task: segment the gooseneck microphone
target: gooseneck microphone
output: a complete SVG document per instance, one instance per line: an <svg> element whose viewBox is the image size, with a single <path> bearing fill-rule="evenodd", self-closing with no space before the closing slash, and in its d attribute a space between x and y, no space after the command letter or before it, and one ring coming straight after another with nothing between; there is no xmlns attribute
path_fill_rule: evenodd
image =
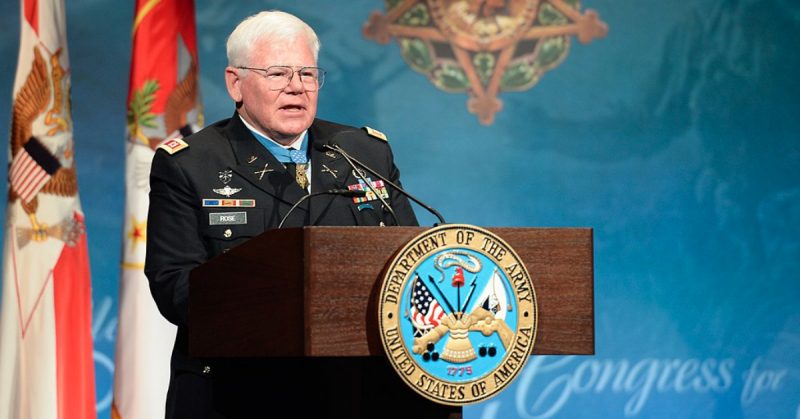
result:
<svg viewBox="0 0 800 419"><path fill-rule="evenodd" d="M338 153L344 157L352 166L354 161L357 164L365 170L396 190L434 215L438 219L440 223L436 225L446 224L446 222L440 213L436 210L423 202L400 187L384 176L374 170L348 153L336 142L334 137L326 143L314 143L313 147L319 151L331 150Z"/></svg>
<svg viewBox="0 0 800 419"><path fill-rule="evenodd" d="M388 203L384 197L378 192L373 184L365 178L362 171L355 164L351 156L342 150L343 151L338 151L351 167L353 170L353 174L365 184L379 201L383 204L383 207L389 212L393 219L396 226L400 224L392 206Z"/></svg>
<svg viewBox="0 0 800 419"><path fill-rule="evenodd" d="M310 198L316 196L329 194L338 195L346 197L362 197L366 195L366 192L362 190L336 189L332 189L324 191L307 194L298 200L287 212L281 220L276 229L280 229L288 217L301 203Z"/></svg>

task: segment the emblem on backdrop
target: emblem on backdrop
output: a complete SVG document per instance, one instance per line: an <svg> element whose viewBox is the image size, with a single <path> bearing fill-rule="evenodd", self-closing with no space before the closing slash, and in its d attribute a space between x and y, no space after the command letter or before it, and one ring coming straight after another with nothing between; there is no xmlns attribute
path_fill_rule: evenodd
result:
<svg viewBox="0 0 800 419"><path fill-rule="evenodd" d="M379 327L384 350L394 369L407 385L423 396L438 403L459 406L483 401L497 394L511 382L523 368L533 349L537 328L538 313L536 295L531 278L521 259L507 243L489 231L474 226L453 224L433 228L412 239L389 263L384 276L378 303Z"/></svg>
<svg viewBox="0 0 800 419"><path fill-rule="evenodd" d="M503 101L497 97L500 92L529 90L538 82L544 73L558 66L569 53L570 36L575 36L582 44L607 35L608 28L595 11L590 10L580 13L580 0L386 0L386 14L376 11L371 14L363 29L364 36L381 44L387 44L393 37L397 39L403 57L414 70L426 75L437 88L447 92L468 94L467 107L485 125L492 125L497 112L502 111Z"/></svg>

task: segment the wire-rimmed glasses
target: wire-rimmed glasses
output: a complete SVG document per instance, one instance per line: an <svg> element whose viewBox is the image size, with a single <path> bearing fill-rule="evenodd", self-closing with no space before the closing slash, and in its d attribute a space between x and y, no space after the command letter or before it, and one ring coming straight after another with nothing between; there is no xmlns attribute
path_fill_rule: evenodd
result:
<svg viewBox="0 0 800 419"><path fill-rule="evenodd" d="M288 86L296 72L299 76L302 84L306 91L317 91L323 86L324 82L325 71L318 67L295 67L279 65L260 68L240 66L236 68L254 71L260 75L266 80L267 86L270 90L282 90Z"/></svg>

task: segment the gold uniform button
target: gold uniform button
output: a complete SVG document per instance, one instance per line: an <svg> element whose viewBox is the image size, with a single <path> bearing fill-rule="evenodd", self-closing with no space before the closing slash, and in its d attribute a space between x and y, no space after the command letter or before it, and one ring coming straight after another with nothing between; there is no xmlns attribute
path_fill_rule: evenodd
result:
<svg viewBox="0 0 800 419"><path fill-rule="evenodd" d="M232 235L232 230L230 229L226 229L223 234L225 238L230 238Z"/></svg>

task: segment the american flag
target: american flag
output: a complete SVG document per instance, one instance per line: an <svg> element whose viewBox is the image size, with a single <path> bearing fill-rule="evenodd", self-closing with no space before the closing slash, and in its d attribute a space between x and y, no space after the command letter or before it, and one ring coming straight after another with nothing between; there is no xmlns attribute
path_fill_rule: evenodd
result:
<svg viewBox="0 0 800 419"><path fill-rule="evenodd" d="M425 285L419 276L416 276L410 301L410 319L415 328L415 336L421 336L429 330L439 325L439 321L445 314L443 308Z"/></svg>
<svg viewBox="0 0 800 419"><path fill-rule="evenodd" d="M27 203L31 201L39 191L49 180L52 174L56 172L61 166L57 159L42 145L36 137L31 137L15 157L9 170L10 183L15 192Z"/></svg>

